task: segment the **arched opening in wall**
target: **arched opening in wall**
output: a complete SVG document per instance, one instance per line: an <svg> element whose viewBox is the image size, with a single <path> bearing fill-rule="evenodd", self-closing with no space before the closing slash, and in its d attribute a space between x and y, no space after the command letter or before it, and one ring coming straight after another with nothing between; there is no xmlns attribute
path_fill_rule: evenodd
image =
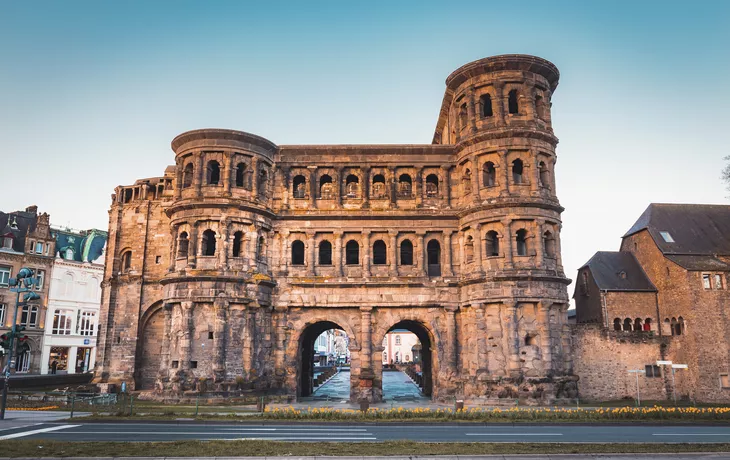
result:
<svg viewBox="0 0 730 460"><path fill-rule="evenodd" d="M121 258L121 271L124 273L128 272L131 268L132 251L128 250L122 253Z"/></svg>
<svg viewBox="0 0 730 460"><path fill-rule="evenodd" d="M246 167L245 163L239 163L236 165L235 176L235 183L236 187L244 187L244 186Z"/></svg>
<svg viewBox="0 0 730 460"><path fill-rule="evenodd" d="M539 175L540 183L539 185L544 188L550 189L550 177L548 169L545 163L541 161L538 166L539 170Z"/></svg>
<svg viewBox="0 0 730 460"><path fill-rule="evenodd" d="M298 175L293 178L292 189L293 197L298 199L305 198L306 194L306 178L302 175Z"/></svg>
<svg viewBox="0 0 730 460"><path fill-rule="evenodd" d="M651 330L652 321L651 318L646 318L644 321L643 328L642 330L646 332L652 331Z"/></svg>
<svg viewBox="0 0 730 460"><path fill-rule="evenodd" d="M194 171L192 162L185 165L183 172L182 188L187 188L192 186L193 180Z"/></svg>
<svg viewBox="0 0 730 460"><path fill-rule="evenodd" d="M266 245L266 240L264 236L260 236L257 240L256 255L256 260L258 261L265 262L265 258L267 250Z"/></svg>
<svg viewBox="0 0 730 460"><path fill-rule="evenodd" d="M638 332L643 330L643 320L640 318L636 318L634 321L634 323L633 330Z"/></svg>
<svg viewBox="0 0 730 460"><path fill-rule="evenodd" d="M332 244L328 241L325 240L320 242L318 251L319 261L319 265L323 265L327 266L332 265Z"/></svg>
<svg viewBox="0 0 730 460"><path fill-rule="evenodd" d="M360 261L359 260L359 243L354 240L349 240L346 245L346 265L359 265Z"/></svg>
<svg viewBox="0 0 730 460"><path fill-rule="evenodd" d="M178 245L177 258L188 258L189 239L187 232L184 231L180 233L178 240Z"/></svg>
<svg viewBox="0 0 730 460"><path fill-rule="evenodd" d="M373 178L372 185L372 189L371 194L373 198L384 198L386 195L386 190L385 179L384 175L380 174L376 174Z"/></svg>
<svg viewBox="0 0 730 460"><path fill-rule="evenodd" d="M474 244L473 237L471 236L467 236L466 241L464 248L465 259L466 263L472 263L474 260Z"/></svg>
<svg viewBox="0 0 730 460"><path fill-rule="evenodd" d="M387 249L386 245L382 240L374 241L373 248L373 265L383 265L387 264Z"/></svg>
<svg viewBox="0 0 730 460"><path fill-rule="evenodd" d="M517 159L512 162L512 168L513 184L523 184L523 176L524 168L523 163L521 159Z"/></svg>
<svg viewBox="0 0 730 460"><path fill-rule="evenodd" d="M496 171L494 163L490 162L486 162L483 166L482 172L483 182L484 187L491 187L496 185Z"/></svg>
<svg viewBox="0 0 730 460"><path fill-rule="evenodd" d="M17 358L16 361L16 366L15 368L17 373L28 373L31 368L31 364L32 356L30 344L25 341L17 346L16 353Z"/></svg>
<svg viewBox="0 0 730 460"><path fill-rule="evenodd" d="M412 180L410 175L406 174L402 174L399 178L398 189L398 195L401 197L411 197L412 193Z"/></svg>
<svg viewBox="0 0 730 460"><path fill-rule="evenodd" d="M304 265L305 253L305 247L303 242L299 240L292 241L291 250L291 261L292 265L300 266Z"/></svg>
<svg viewBox="0 0 730 460"><path fill-rule="evenodd" d="M675 334L673 335L682 335L684 332L684 322L683 317L680 316L677 321L676 325L675 326Z"/></svg>
<svg viewBox="0 0 730 460"><path fill-rule="evenodd" d="M538 345L538 337L536 334L532 333L528 333L524 338L524 342L526 346L534 346Z"/></svg>
<svg viewBox="0 0 730 460"><path fill-rule="evenodd" d="M320 321L306 327L299 338L299 348L297 397L304 397L315 396L343 400L350 399L350 386L342 381L349 383L350 374L349 369L334 375L331 380L327 380L331 374L333 366L344 365L350 362L349 338L340 325L330 321Z"/></svg>
<svg viewBox="0 0 730 460"><path fill-rule="evenodd" d="M426 178L426 197L437 197L439 193L439 180L437 175L433 174L429 174Z"/></svg>
<svg viewBox="0 0 730 460"><path fill-rule="evenodd" d="M232 257L240 257L242 256L241 252L243 240L243 231L238 231L234 233L232 253Z"/></svg>
<svg viewBox="0 0 730 460"><path fill-rule="evenodd" d="M518 256L527 256L527 231L524 229L519 229L516 233L516 251Z"/></svg>
<svg viewBox="0 0 730 460"><path fill-rule="evenodd" d="M433 355L436 349L430 332L421 322L410 320L404 320L393 325L387 332L382 340L384 349L383 356L383 371L382 380L383 400L390 401L411 397L431 397L433 390L433 377L432 372L434 359Z"/></svg>
<svg viewBox="0 0 730 460"><path fill-rule="evenodd" d="M633 331L632 330L632 322L630 318L626 318L623 323L623 330L629 332Z"/></svg>
<svg viewBox="0 0 730 460"><path fill-rule="evenodd" d="M545 118L545 109L543 99L544 98L540 95L536 95L535 98L535 106L536 114L538 118L544 120Z"/></svg>
<svg viewBox="0 0 730 460"><path fill-rule="evenodd" d="M545 256L549 258L555 258L556 254L555 241L553 234L549 231L545 231L543 235L543 244Z"/></svg>
<svg viewBox="0 0 730 460"><path fill-rule="evenodd" d="M220 181L220 166L218 162L214 160L212 160L207 163L206 172L206 183L209 185L218 185Z"/></svg>
<svg viewBox="0 0 730 460"><path fill-rule="evenodd" d="M516 89L514 89L509 91L508 96L508 106L509 114L519 114L518 99L518 93Z"/></svg>
<svg viewBox="0 0 730 460"><path fill-rule="evenodd" d="M462 185L464 194L470 194L472 190L472 183L471 171L469 168L465 168L464 173L462 177Z"/></svg>
<svg viewBox="0 0 730 460"><path fill-rule="evenodd" d="M459 113L459 128L460 130L467 126L467 117L468 116L467 105L468 104L464 103L460 106Z"/></svg>
<svg viewBox="0 0 730 460"><path fill-rule="evenodd" d="M320 177L320 198L325 199L334 199L335 195L331 176L325 174Z"/></svg>
<svg viewBox="0 0 730 460"><path fill-rule="evenodd" d="M125 203L129 203L133 198L133 189L129 188L124 190L123 202Z"/></svg>
<svg viewBox="0 0 730 460"><path fill-rule="evenodd" d="M433 239L427 243L427 254L428 276L441 276L441 270L440 259L441 255L440 244L437 240Z"/></svg>
<svg viewBox="0 0 730 460"><path fill-rule="evenodd" d="M164 335L164 314L162 309L160 309L151 314L143 326L141 337L137 345L137 356L139 364L135 373L135 388L139 390L150 390L155 388L155 381L158 375L160 369L162 353L162 342Z"/></svg>
<svg viewBox="0 0 730 460"><path fill-rule="evenodd" d="M216 233L211 229L206 229L203 233L201 244L202 256L214 256L216 253Z"/></svg>
<svg viewBox="0 0 730 460"><path fill-rule="evenodd" d="M494 257L499 256L499 236L496 231L492 230L486 233L486 249L485 254L489 257Z"/></svg>
<svg viewBox="0 0 730 460"><path fill-rule="evenodd" d="M259 173L258 182L258 188L257 192L260 197L266 198L268 189L268 175L267 171L262 169Z"/></svg>
<svg viewBox="0 0 730 460"><path fill-rule="evenodd" d="M619 318L615 318L613 323L614 331L621 331L622 329L621 319Z"/></svg>
<svg viewBox="0 0 730 460"><path fill-rule="evenodd" d="M493 116L492 100L490 94L485 94L480 97L481 113L482 117L489 117Z"/></svg>
<svg viewBox="0 0 730 460"><path fill-rule="evenodd" d="M351 174L346 177L346 194L348 198L357 198L359 195L359 178L355 175Z"/></svg>
<svg viewBox="0 0 730 460"><path fill-rule="evenodd" d="M400 265L407 266L413 266L413 245L410 240L404 240L401 242L400 253Z"/></svg>

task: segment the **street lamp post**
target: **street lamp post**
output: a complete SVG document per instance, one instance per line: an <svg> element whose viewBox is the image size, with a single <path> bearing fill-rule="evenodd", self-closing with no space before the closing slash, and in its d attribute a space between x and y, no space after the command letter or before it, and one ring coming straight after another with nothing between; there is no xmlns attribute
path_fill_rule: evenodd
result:
<svg viewBox="0 0 730 460"><path fill-rule="evenodd" d="M22 332L25 328L24 326L17 324L17 314L20 306L24 306L31 301L41 299L37 293L32 291L32 288L38 284L37 278L33 278L34 270L27 268L22 268L18 273L16 277L9 279L10 291L16 293L16 300L11 331L8 335L7 347L8 353L6 362L3 370L4 382L2 397L0 401L0 420L5 419L5 412L7 404L7 396L11 369L15 367L13 362L16 343L15 339L24 340ZM23 293L23 301L20 300Z"/></svg>

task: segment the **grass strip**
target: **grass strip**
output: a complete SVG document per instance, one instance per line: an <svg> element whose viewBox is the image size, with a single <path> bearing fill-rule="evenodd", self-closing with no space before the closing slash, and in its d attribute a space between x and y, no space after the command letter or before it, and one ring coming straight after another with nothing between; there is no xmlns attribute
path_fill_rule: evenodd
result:
<svg viewBox="0 0 730 460"><path fill-rule="evenodd" d="M600 444L538 443L424 443L412 441L368 442L355 443L259 441L255 440L217 441L129 442L78 442L35 440L0 441L0 452L6 457L96 457L100 456L131 457L148 457L152 455L158 457L295 456L331 455L346 456L444 455L523 454L549 454L572 453L579 454L602 453L675 453L698 452L730 452L730 443L694 444Z"/></svg>

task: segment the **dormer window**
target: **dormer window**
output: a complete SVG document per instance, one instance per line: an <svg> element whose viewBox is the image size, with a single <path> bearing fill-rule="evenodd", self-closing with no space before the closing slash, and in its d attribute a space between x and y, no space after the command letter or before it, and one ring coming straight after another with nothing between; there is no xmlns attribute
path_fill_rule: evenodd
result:
<svg viewBox="0 0 730 460"><path fill-rule="evenodd" d="M11 236L6 236L2 238L2 248L5 249L12 249L13 245L13 237Z"/></svg>
<svg viewBox="0 0 730 460"><path fill-rule="evenodd" d="M674 243L675 241L672 237L670 233L665 231L661 231L660 234L666 243Z"/></svg>

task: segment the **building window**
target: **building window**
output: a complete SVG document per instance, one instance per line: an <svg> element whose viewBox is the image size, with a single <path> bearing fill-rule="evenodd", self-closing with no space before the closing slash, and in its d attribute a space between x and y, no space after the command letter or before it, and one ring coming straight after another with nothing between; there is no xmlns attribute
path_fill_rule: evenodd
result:
<svg viewBox="0 0 730 460"><path fill-rule="evenodd" d="M524 168L522 160L517 159L512 162L512 172L513 180L514 184L523 184L523 174Z"/></svg>
<svg viewBox="0 0 730 460"><path fill-rule="evenodd" d="M31 354L30 345L27 343L23 343L18 345L17 354L16 371L19 373L25 373L29 372L31 363Z"/></svg>
<svg viewBox="0 0 730 460"><path fill-rule="evenodd" d="M539 185L544 188L550 189L550 176L549 171L545 163L541 161L538 166L539 174Z"/></svg>
<svg viewBox="0 0 730 460"><path fill-rule="evenodd" d="M468 236L466 239L466 242L464 247L465 261L467 263L472 263L474 260L474 244L472 236Z"/></svg>
<svg viewBox="0 0 730 460"><path fill-rule="evenodd" d="M383 265L387 264L387 249L386 244L381 240L377 240L373 245L373 265Z"/></svg>
<svg viewBox="0 0 730 460"><path fill-rule="evenodd" d="M401 258L401 265L409 266L413 265L413 245L409 240L405 240L401 242L400 254Z"/></svg>
<svg viewBox="0 0 730 460"><path fill-rule="evenodd" d="M209 185L218 185L220 181L220 166L218 162L214 160L208 162L206 169L206 183Z"/></svg>
<svg viewBox="0 0 730 460"><path fill-rule="evenodd" d="M0 286L8 286L9 284L9 279L12 271L11 267L4 266L0 266Z"/></svg>
<svg viewBox="0 0 730 460"><path fill-rule="evenodd" d="M43 243L41 242L36 242L35 247L35 252L38 254L43 254Z"/></svg>
<svg viewBox="0 0 730 460"><path fill-rule="evenodd" d="M65 310L61 309L54 312L52 334L55 335L70 335L72 328L72 310Z"/></svg>
<svg viewBox="0 0 730 460"><path fill-rule="evenodd" d="M31 306L27 305L23 307L21 313L21 318L20 323L27 327L36 327L38 316L38 307L31 305Z"/></svg>
<svg viewBox="0 0 730 460"><path fill-rule="evenodd" d="M208 338L209 340L213 340L214 338L214 333L213 331L209 331L208 334Z"/></svg>
<svg viewBox="0 0 730 460"><path fill-rule="evenodd" d="M730 388L730 376L727 374L720 374L720 386L725 389Z"/></svg>
<svg viewBox="0 0 730 460"><path fill-rule="evenodd" d="M546 231L543 235L543 244L545 256L549 258L555 258L556 254L555 239L553 235L550 231Z"/></svg>
<svg viewBox="0 0 730 460"><path fill-rule="evenodd" d="M346 179L346 193L348 198L357 198L359 195L359 180L358 176L350 174Z"/></svg>
<svg viewBox="0 0 730 460"><path fill-rule="evenodd" d="M232 252L232 257L241 257L241 252L243 237L243 232L239 231L237 231L234 235L233 245Z"/></svg>
<svg viewBox="0 0 730 460"><path fill-rule="evenodd" d="M646 377L651 378L657 378L661 377L661 370L659 366L655 365L645 365L645 373Z"/></svg>
<svg viewBox="0 0 730 460"><path fill-rule="evenodd" d="M711 289L711 279L710 274L702 274L703 285L704 289Z"/></svg>
<svg viewBox="0 0 730 460"><path fill-rule="evenodd" d="M481 106L482 117L489 117L493 116L492 100L490 94L486 94L481 96L480 100Z"/></svg>
<svg viewBox="0 0 730 460"><path fill-rule="evenodd" d="M321 241L319 247L319 265L332 265L332 244L328 241Z"/></svg>
<svg viewBox="0 0 730 460"><path fill-rule="evenodd" d="M203 232L202 241L202 248L201 246L203 256L214 256L216 252L216 232L210 229L208 229Z"/></svg>
<svg viewBox="0 0 730 460"><path fill-rule="evenodd" d="M614 331L620 331L622 330L621 319L619 318L615 318L614 321L613 326L614 324Z"/></svg>
<svg viewBox="0 0 730 460"><path fill-rule="evenodd" d="M178 243L178 249L177 258L188 258L188 250L189 246L188 233L186 232L181 232L179 236Z"/></svg>
<svg viewBox="0 0 730 460"><path fill-rule="evenodd" d="M35 288L37 290L42 290L44 285L45 277L45 271L43 270L35 270L35 277L37 281Z"/></svg>
<svg viewBox="0 0 730 460"><path fill-rule="evenodd" d="M77 330L78 328L78 334L84 336L93 336L95 331L95 324L96 312L90 311L83 311L79 312L78 323Z"/></svg>
<svg viewBox="0 0 730 460"><path fill-rule="evenodd" d="M488 162L483 165L482 175L483 177L483 185L486 187L491 187L496 185L496 171L494 163Z"/></svg>
<svg viewBox="0 0 730 460"><path fill-rule="evenodd" d="M440 244L437 240L433 239L427 243L427 252L428 274L430 276L441 276L440 263L440 258L441 254L440 249Z"/></svg>
<svg viewBox="0 0 730 460"><path fill-rule="evenodd" d="M177 360L173 360L171 363L171 368L176 369L179 367L179 361Z"/></svg>
<svg viewBox="0 0 730 460"><path fill-rule="evenodd" d="M623 326L623 330L627 332L631 332L632 330L632 322L630 318L626 318L624 321Z"/></svg>
<svg viewBox="0 0 730 460"><path fill-rule="evenodd" d="M182 188L187 188L191 186L192 186L194 172L193 165L192 163L188 163L184 168L183 175L183 179Z"/></svg>
<svg viewBox="0 0 730 460"><path fill-rule="evenodd" d="M122 253L121 258L121 268L123 273L124 273L128 272L131 268L131 260L132 252L130 251L126 251Z"/></svg>
<svg viewBox="0 0 730 460"><path fill-rule="evenodd" d="M13 237L9 236L5 236L2 240L2 248L7 249L12 249L13 243Z"/></svg>
<svg viewBox="0 0 730 460"><path fill-rule="evenodd" d="M527 232L525 229L521 229L516 232L516 247L518 256L527 256Z"/></svg>
<svg viewBox="0 0 730 460"><path fill-rule="evenodd" d="M267 250L265 237L260 235L257 241L256 255L256 259L259 261L265 262L266 260L266 254Z"/></svg>
<svg viewBox="0 0 730 460"><path fill-rule="evenodd" d="M306 197L306 178L302 175L298 175L294 177L292 185L293 197L297 199L302 199Z"/></svg>
<svg viewBox="0 0 730 460"><path fill-rule="evenodd" d="M396 335L395 341L395 345L401 345L401 337L400 335Z"/></svg>
<svg viewBox="0 0 730 460"><path fill-rule="evenodd" d="M661 231L660 234L666 243L674 243L675 241L672 237L670 233L665 231Z"/></svg>
<svg viewBox="0 0 730 460"><path fill-rule="evenodd" d="M354 240L350 240L346 245L346 265L359 265L359 243Z"/></svg>
<svg viewBox="0 0 730 460"><path fill-rule="evenodd" d="M74 251L72 248L68 248L65 252L65 260L74 260Z"/></svg>
<svg viewBox="0 0 730 460"><path fill-rule="evenodd" d="M398 196L408 198L412 196L412 180L409 174L403 174L399 176L398 185Z"/></svg>
<svg viewBox="0 0 730 460"><path fill-rule="evenodd" d="M0 303L0 327L4 326L5 324L6 314L7 308L7 304L3 303Z"/></svg>
<svg viewBox="0 0 730 460"><path fill-rule="evenodd" d="M386 191L385 178L383 174L377 174L373 177L371 195L374 198L385 198L387 193Z"/></svg>
<svg viewBox="0 0 730 460"><path fill-rule="evenodd" d="M514 89L508 92L508 106L509 114L519 114L518 99L518 93L516 89Z"/></svg>
<svg viewBox="0 0 730 460"><path fill-rule="evenodd" d="M244 181L246 166L244 163L238 163L236 167L235 179L235 183L236 187L244 187Z"/></svg>
<svg viewBox="0 0 730 460"><path fill-rule="evenodd" d="M198 362L196 361L190 361L190 368L193 369L197 368L198 366Z"/></svg>
<svg viewBox="0 0 730 460"><path fill-rule="evenodd" d="M291 249L291 259L292 265L297 265L301 266L304 265L305 247L303 242L299 240L295 240L292 244Z"/></svg>
<svg viewBox="0 0 730 460"><path fill-rule="evenodd" d="M459 119L458 117L459 124L459 128L462 129L466 127L467 117L468 116L467 105L468 104L464 103L460 106L459 113Z"/></svg>
<svg viewBox="0 0 730 460"><path fill-rule="evenodd" d="M722 276L721 274L715 274L714 277L714 288L719 290L722 289L723 289L723 285Z"/></svg>
<svg viewBox="0 0 730 460"><path fill-rule="evenodd" d="M499 256L499 237L496 231L492 230L486 233L486 253L487 257L494 257Z"/></svg>
<svg viewBox="0 0 730 460"><path fill-rule="evenodd" d="M334 199L335 197L334 189L331 176L325 174L320 177L320 199Z"/></svg>
<svg viewBox="0 0 730 460"><path fill-rule="evenodd" d="M426 179L426 197L437 197L439 192L438 177L434 174L429 174Z"/></svg>

